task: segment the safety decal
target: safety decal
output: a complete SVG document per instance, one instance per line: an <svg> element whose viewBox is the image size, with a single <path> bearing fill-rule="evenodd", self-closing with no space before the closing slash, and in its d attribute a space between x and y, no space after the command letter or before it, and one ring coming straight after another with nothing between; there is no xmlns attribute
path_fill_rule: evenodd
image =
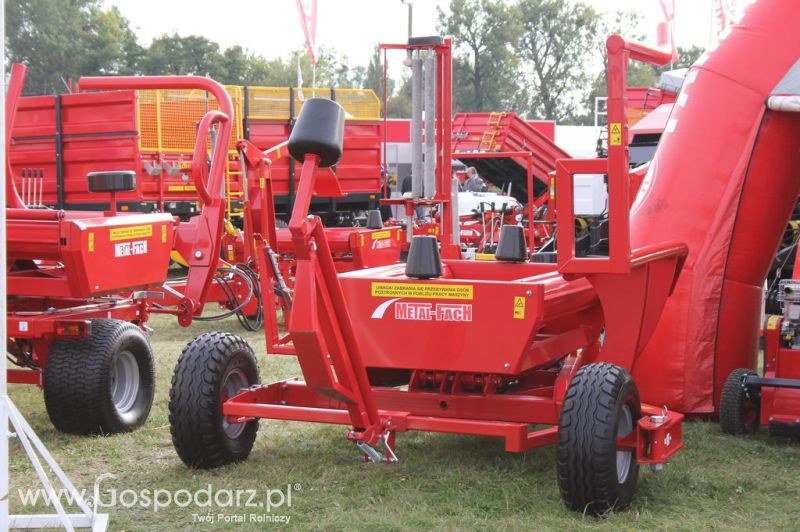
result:
<svg viewBox="0 0 800 532"><path fill-rule="evenodd" d="M609 123L609 145L614 146L618 146L622 144L622 130L621 123L617 122Z"/></svg>
<svg viewBox="0 0 800 532"><path fill-rule="evenodd" d="M777 329L780 316L774 315L769 317L767 321L767 330L773 330Z"/></svg>
<svg viewBox="0 0 800 532"><path fill-rule="evenodd" d="M151 237L153 233L153 225L141 225L139 226L135 226L110 229L109 239L110 241L131 240L138 238Z"/></svg>
<svg viewBox="0 0 800 532"><path fill-rule="evenodd" d="M387 230L388 231L379 231L372 233L371 234L372 241L373 240L383 239L391 237L391 232Z"/></svg>
<svg viewBox="0 0 800 532"><path fill-rule="evenodd" d="M402 283L372 282L371 287L371 295L374 297L402 297L432 299L452 299L473 300L473 285L453 284L436 284Z"/></svg>
<svg viewBox="0 0 800 532"><path fill-rule="evenodd" d="M167 241L167 227L166 225L162 225L161 228L161 241L162 243L166 243Z"/></svg>
<svg viewBox="0 0 800 532"><path fill-rule="evenodd" d="M517 296L514 297L513 318L516 319L525 319L525 305L526 307L525 297Z"/></svg>
<svg viewBox="0 0 800 532"><path fill-rule="evenodd" d="M95 248L95 235L93 232L89 232L88 235L88 251L90 252L94 252Z"/></svg>
<svg viewBox="0 0 800 532"><path fill-rule="evenodd" d="M166 188L168 192L196 192L196 187L193 185L170 185Z"/></svg>

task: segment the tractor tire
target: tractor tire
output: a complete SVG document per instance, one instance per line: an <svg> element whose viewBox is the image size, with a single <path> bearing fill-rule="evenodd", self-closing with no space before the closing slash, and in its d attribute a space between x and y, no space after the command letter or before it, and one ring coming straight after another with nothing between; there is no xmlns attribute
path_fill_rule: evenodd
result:
<svg viewBox="0 0 800 532"><path fill-rule="evenodd" d="M169 405L169 420L173 444L179 456L186 465L193 468L208 469L243 460L247 458L252 448L258 428L258 421L254 420L239 424L228 424L222 414L222 403L243 389L260 383L259 371L253 350L245 340L233 334L221 332L209 332L198 336L185 347L178 360L173 377Z"/></svg>
<svg viewBox="0 0 800 532"><path fill-rule="evenodd" d="M635 430L641 411L638 391L628 371L618 366L607 363L594 363L581 368L574 377L567 390L559 421L557 453L557 470L559 490L565 503L570 509L585 512L592 515L602 515L614 510L622 510L629 506L637 485L639 468L634 451L617 449L617 439Z"/></svg>
<svg viewBox="0 0 800 532"><path fill-rule="evenodd" d="M133 431L147 420L153 401L155 382L153 353L146 335L133 323L112 319L96 319L91 321L91 334L88 338L56 340L52 345L44 366L43 387L46 408L53 425L62 432L77 434L110 434Z"/></svg>
<svg viewBox="0 0 800 532"><path fill-rule="evenodd" d="M760 394L758 390L749 390L742 385L742 378L747 375L757 375L752 370L743 368L732 370L724 384L721 394L719 415L721 428L724 433L732 435L752 434L758 431L760 422Z"/></svg>

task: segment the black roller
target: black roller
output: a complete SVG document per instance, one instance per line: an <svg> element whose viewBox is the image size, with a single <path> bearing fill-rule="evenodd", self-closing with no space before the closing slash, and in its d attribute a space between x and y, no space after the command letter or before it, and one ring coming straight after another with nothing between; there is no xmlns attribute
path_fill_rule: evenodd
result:
<svg viewBox="0 0 800 532"><path fill-rule="evenodd" d="M87 174L88 184L88 190L91 192L109 192L132 191L136 189L136 173L133 171L110 171L108 172L92 172Z"/></svg>
<svg viewBox="0 0 800 532"><path fill-rule="evenodd" d="M379 229L383 228L382 216L379 210L368 210L367 215L366 227L369 229Z"/></svg>
<svg viewBox="0 0 800 532"><path fill-rule="evenodd" d="M405 270L406 276L421 279L427 279L440 277L443 273L438 244L436 237L431 235L420 235L412 237Z"/></svg>
<svg viewBox="0 0 800 532"><path fill-rule="evenodd" d="M307 154L315 154L321 158L320 167L329 167L337 163L342 156L345 119L345 112L339 104L331 100L320 98L313 98L305 101L289 138L288 149L293 158L302 162Z"/></svg>
<svg viewBox="0 0 800 532"><path fill-rule="evenodd" d="M527 260L527 251L523 227L516 225L504 225L501 230L495 255L496 260L521 262Z"/></svg>

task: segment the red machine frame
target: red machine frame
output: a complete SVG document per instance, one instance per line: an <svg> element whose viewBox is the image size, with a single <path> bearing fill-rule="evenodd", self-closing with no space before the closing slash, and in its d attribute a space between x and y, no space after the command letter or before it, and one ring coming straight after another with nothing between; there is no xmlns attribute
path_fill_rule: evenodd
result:
<svg viewBox="0 0 800 532"><path fill-rule="evenodd" d="M147 89L191 87L209 91L220 101L221 111L208 111L199 125L192 176L203 203L203 215L180 224L169 214L118 215L113 207L115 192L110 193L112 208L107 213L27 209L18 194L10 172L6 169L6 185L9 199L7 236L10 262L24 265L8 271L9 305L9 337L31 344L31 370L9 369L9 382L41 384L41 376L51 344L59 338L85 338L91 334L90 318L117 318L143 327L153 309L149 300L155 294L146 291L161 286L165 280L170 251L177 248L192 266L176 313L181 324L187 325L202 312L217 264L221 242L225 200L215 192L221 191L227 144L231 132L228 120L232 107L226 91L214 81L200 77L155 77L83 78L81 82L85 89ZM13 127L16 106L24 81L24 66L14 65L7 102L7 129ZM119 255L116 246L134 244L136 239L147 253L126 255L126 268L118 270L109 267ZM206 162L206 137L215 123L219 129L210 172Z"/></svg>
<svg viewBox="0 0 800 532"><path fill-rule="evenodd" d="M444 39L439 43L392 44L379 44L384 53L384 89L383 108L386 109L388 94L388 50L401 50L409 54L417 50L429 50L436 54L436 86L435 140L437 151L435 168L436 182L436 195L431 199L417 198L384 198L380 202L387 205L400 205L404 207L408 219L412 219L415 207L441 205L439 221L441 228L439 235L442 256L446 258L457 258L461 256L460 245L454 241L454 232L452 210L452 152L451 148L452 134L452 95L450 91L452 84L452 43L450 39ZM384 112L384 139L386 144L388 115ZM384 168L387 168L386 153L384 149ZM406 230L413 232L412 227Z"/></svg>
<svg viewBox="0 0 800 532"><path fill-rule="evenodd" d="M791 437L800 441L800 351L797 347L797 284L800 279L800 253L795 260L792 281L781 281L779 288L785 307L783 316L773 315L767 318L764 335L763 377L745 368L732 371L726 380L721 394L720 407L720 419L723 431L732 434L755 431L760 427L767 427L771 434Z"/></svg>
<svg viewBox="0 0 800 532"><path fill-rule="evenodd" d="M288 326L306 382L292 379L249 388L223 402L222 410L229 424L264 418L351 425L347 437L374 459L377 455L374 446L382 441L392 462L395 432L418 430L505 437L507 450L516 452L556 442L558 418L567 388L576 372L589 362L604 361L630 368L652 332L688 251L682 243L665 243L631 251L627 232L629 196L625 127L620 142L611 146L608 160L560 161L557 170L559 221L572 223L572 173L608 173L612 245L608 259L574 258L574 236L568 231L560 235L558 264L461 261L447 256L448 242L442 242L444 276L426 281L406 278L403 265L338 275L320 219L307 215L310 199L317 185L315 178L319 156L306 154L296 204L290 224L298 262L294 306ZM618 441L619 448L635 449L638 463L662 463L682 446L680 428L682 415L644 406L643 411L663 418L643 417L628 437ZM625 112L623 95L628 58L665 63L670 55L615 37L609 38L609 122L621 122ZM470 320L454 321L444 330L436 320L408 321L374 319L401 298L430 307L430 297L456 305L468 298ZM417 338L415 350L406 349L400 338ZM503 330L501 340L486 337L485 330ZM380 373L394 384L381 387L375 373ZM447 139L448 120L439 122L442 139ZM496 312L499 300L509 302L508 312ZM448 58L449 43L435 48ZM411 49L405 45L382 45L384 49ZM531 424L546 424L548 428L530 430ZM598 340L602 328L606 331L604 344ZM449 79L449 68L440 66L445 77ZM496 393L512 385L512 393ZM445 202L450 199L443 194L437 200ZM407 390L394 387L407 383Z"/></svg>

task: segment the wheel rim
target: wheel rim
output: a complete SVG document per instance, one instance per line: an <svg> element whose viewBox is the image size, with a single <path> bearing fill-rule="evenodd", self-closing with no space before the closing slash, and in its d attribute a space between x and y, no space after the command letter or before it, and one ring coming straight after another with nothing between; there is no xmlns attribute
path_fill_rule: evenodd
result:
<svg viewBox="0 0 800 532"><path fill-rule="evenodd" d="M135 356L129 351L125 350L117 353L113 360L113 365L111 375L111 397L115 408L119 414L125 414L132 410L136 402L138 396L140 385L140 378L138 365Z"/></svg>
<svg viewBox="0 0 800 532"><path fill-rule="evenodd" d="M248 386L248 381L246 376L242 370L238 368L234 368L227 373L223 380L221 391L222 399L223 404L228 398L233 397L238 394L240 390ZM245 423L228 423L227 417L222 415L222 424L223 430L229 438L234 439L242 433L245 427Z"/></svg>
<svg viewBox="0 0 800 532"><path fill-rule="evenodd" d="M621 484L625 482L629 476L633 457L632 451L628 450L618 450L616 453L616 463L618 482ZM623 405L620 417L617 426L617 438L625 438L633 429L633 418L629 405Z"/></svg>

